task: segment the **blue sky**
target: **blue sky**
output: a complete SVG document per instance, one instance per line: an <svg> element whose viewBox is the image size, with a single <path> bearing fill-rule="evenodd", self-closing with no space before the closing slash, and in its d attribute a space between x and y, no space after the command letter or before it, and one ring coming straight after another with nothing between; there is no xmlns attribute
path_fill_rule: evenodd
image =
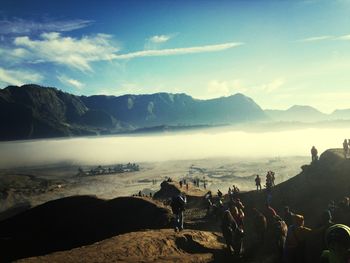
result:
<svg viewBox="0 0 350 263"><path fill-rule="evenodd" d="M152 93L159 92L186 93L196 98L204 99L230 95L240 92L251 97L263 108L285 109L295 104L310 105L328 113L335 109L350 108L350 0L261 1L164 1L107 1L35 1L2 0L0 8L0 88L12 84L36 83L61 89L78 95L105 94L111 95Z"/></svg>

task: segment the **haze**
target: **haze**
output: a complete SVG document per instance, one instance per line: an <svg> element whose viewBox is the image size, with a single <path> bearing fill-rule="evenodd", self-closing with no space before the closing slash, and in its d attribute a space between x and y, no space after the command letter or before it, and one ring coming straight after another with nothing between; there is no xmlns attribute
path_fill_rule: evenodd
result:
<svg viewBox="0 0 350 263"><path fill-rule="evenodd" d="M63 162L70 162L80 165L112 164L130 162L148 162L174 160L196 159L218 157L256 158L263 157L304 156L310 155L310 149L314 144L321 154L325 149L341 147L342 140L350 136L350 129L308 129L288 131L257 133L250 133L239 131L199 131L188 133L170 133L159 135L115 136L62 139L4 142L0 143L0 168L53 164Z"/></svg>

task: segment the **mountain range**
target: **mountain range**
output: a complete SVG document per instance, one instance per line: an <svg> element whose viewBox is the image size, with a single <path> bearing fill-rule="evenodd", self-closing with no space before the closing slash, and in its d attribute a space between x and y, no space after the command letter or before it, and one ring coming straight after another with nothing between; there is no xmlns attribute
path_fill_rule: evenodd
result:
<svg viewBox="0 0 350 263"><path fill-rule="evenodd" d="M102 95L90 96L76 96L57 89L30 84L21 86L10 86L0 91L0 140L11 140L56 137L107 134L126 132L157 126L167 125L178 126L218 125L251 121L263 120L267 119L266 114L253 100L241 94L210 100L197 100L185 94L158 93L149 95L138 95L106 96Z"/></svg>
<svg viewBox="0 0 350 263"><path fill-rule="evenodd" d="M20 86L9 86L0 90L0 140L15 140L40 138L110 134L125 132L156 130L168 130L164 127L186 128L236 124L261 121L292 121L313 122L338 119L350 119L350 110L338 110L328 115L308 106L294 106L286 110L264 110L250 98L240 93L231 96L205 100L195 99L188 95L184 94L159 93L147 95L134 95L112 96L99 95L87 96L79 96L67 93L55 88L44 87L33 84Z"/></svg>

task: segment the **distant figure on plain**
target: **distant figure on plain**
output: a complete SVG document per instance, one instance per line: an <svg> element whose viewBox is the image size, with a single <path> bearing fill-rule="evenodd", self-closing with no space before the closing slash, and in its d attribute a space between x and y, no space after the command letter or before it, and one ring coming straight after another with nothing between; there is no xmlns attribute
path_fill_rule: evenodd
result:
<svg viewBox="0 0 350 263"><path fill-rule="evenodd" d="M314 162L318 160L318 152L316 148L314 147L316 146L312 146L311 150L312 162Z"/></svg>
<svg viewBox="0 0 350 263"><path fill-rule="evenodd" d="M349 145L347 140L345 138L343 144L344 158L346 159L348 157L349 151Z"/></svg>
<svg viewBox="0 0 350 263"><path fill-rule="evenodd" d="M262 189L261 186L261 179L257 173L255 180L256 188L257 186L257 191Z"/></svg>

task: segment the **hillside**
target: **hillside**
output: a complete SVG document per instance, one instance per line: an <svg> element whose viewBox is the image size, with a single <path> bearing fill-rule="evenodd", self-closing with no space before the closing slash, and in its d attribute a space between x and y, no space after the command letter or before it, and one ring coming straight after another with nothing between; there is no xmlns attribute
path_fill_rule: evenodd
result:
<svg viewBox="0 0 350 263"><path fill-rule="evenodd" d="M218 234L209 232L186 230L178 234L168 228L163 230L151 230L140 232L135 232L114 237L110 239L99 242L89 246L78 248L65 252L57 252L47 256L24 259L19 261L24 263L37 262L77 263L82 262L87 262L87 259L91 259L91 262L99 263L108 262L134 263L139 262L166 262L171 263L176 262L193 263L210 262L221 256L223 249L223 244L219 241L220 237Z"/></svg>
<svg viewBox="0 0 350 263"><path fill-rule="evenodd" d="M120 234L135 231L142 229L157 229L169 227L170 219L170 210L159 203L151 200L134 197L121 197L110 200L104 200L91 196L73 196L48 202L21 213L13 217L0 222L0 242L2 249L1 258L1 262L7 262L15 259L37 255L46 254L55 251L65 250L90 244Z"/></svg>
<svg viewBox="0 0 350 263"><path fill-rule="evenodd" d="M189 230L176 234L170 228L170 211L159 200L165 201L184 190L179 188L178 182L162 182L160 191L154 195L154 200L130 197L102 200L87 196L78 196L51 201L10 218L0 223L0 234L1 246L5 251L2 255L4 261L32 256L38 256L61 250L68 250L26 260L22 262L108 262L112 261L123 262L227 262L233 259L223 250L223 240L220 233L220 223L215 217L206 215L205 191L191 186L187 195L188 203L185 213L185 228ZM306 246L309 263L315 262L320 254L320 246L322 239L318 230L322 213L332 200L339 201L350 194L350 159L344 159L341 149L332 149L324 152L317 163L302 166L302 172L294 177L274 187L272 191L272 206L281 216L284 206L288 205L292 211L305 216L305 225L315 230L307 241ZM267 262L274 262L275 256L271 249L271 233L266 235L264 245L257 249L254 228L253 207L265 212L266 191L240 193L240 198L245 205L245 233L244 243L246 253L242 262L261 262L262 257ZM350 209L334 211L334 222L350 224ZM162 230L144 230L149 228Z"/></svg>
<svg viewBox="0 0 350 263"><path fill-rule="evenodd" d="M266 119L265 113L253 100L241 94L209 100L197 100L185 94L158 93L149 95L140 95L108 96L101 95L95 96L78 96L63 92L54 88L49 88L31 84L32 85L12 86L0 90L0 140L11 140L88 135L111 134L158 126L169 126L188 127L202 125L202 126L239 123Z"/></svg>

